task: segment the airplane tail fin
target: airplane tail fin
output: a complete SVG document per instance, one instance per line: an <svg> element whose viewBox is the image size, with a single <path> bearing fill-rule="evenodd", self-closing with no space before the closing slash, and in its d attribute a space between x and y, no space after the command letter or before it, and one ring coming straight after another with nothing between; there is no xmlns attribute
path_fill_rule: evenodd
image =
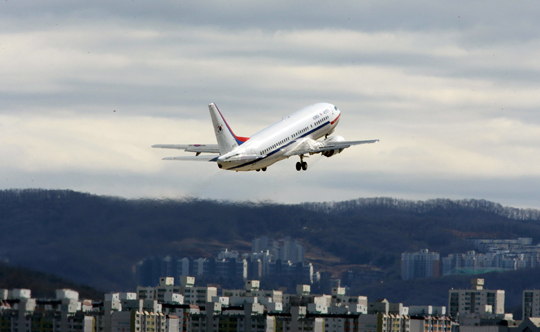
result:
<svg viewBox="0 0 540 332"><path fill-rule="evenodd" d="M215 104L212 103L208 105L209 109L212 120L217 141L221 155L225 154L231 151L238 146L242 144L250 138L246 137L240 137L235 135L231 129Z"/></svg>

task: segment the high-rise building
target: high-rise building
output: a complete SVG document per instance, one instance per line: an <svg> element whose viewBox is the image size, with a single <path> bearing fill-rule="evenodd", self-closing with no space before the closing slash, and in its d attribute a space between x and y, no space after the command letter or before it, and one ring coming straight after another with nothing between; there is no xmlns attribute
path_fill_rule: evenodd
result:
<svg viewBox="0 0 540 332"><path fill-rule="evenodd" d="M272 256L274 260L280 259L284 261L290 261L294 264L304 262L304 256L305 252L303 246L297 240L293 240L289 237L277 240L271 239L265 236L252 240L252 253L268 252Z"/></svg>
<svg viewBox="0 0 540 332"><path fill-rule="evenodd" d="M474 278L471 281L472 289L460 290L453 289L449 290L449 303L448 307L450 316L455 317L459 314L472 313L477 313L481 314L485 313L500 314L504 314L505 290L491 290L483 289L484 283L484 279Z"/></svg>
<svg viewBox="0 0 540 332"><path fill-rule="evenodd" d="M540 317L540 290L524 290L523 293L522 312L523 310L523 320L530 317Z"/></svg>
<svg viewBox="0 0 540 332"><path fill-rule="evenodd" d="M412 253L402 253L401 264L402 262L401 276L403 280L410 280L420 278L438 277L440 275L439 268L440 257L439 253L433 252L430 253L428 249L423 249L418 252Z"/></svg>
<svg viewBox="0 0 540 332"><path fill-rule="evenodd" d="M159 282L160 278L166 276L173 276L177 278L190 275L199 277L214 278L220 278L228 280L246 280L248 276L248 263L246 259L238 258L238 252L225 250L219 253L219 258L199 258L195 259L190 257L179 259L176 257L167 256L163 258L159 258L155 257L147 258L137 264L136 270L140 285L149 287L154 285Z"/></svg>

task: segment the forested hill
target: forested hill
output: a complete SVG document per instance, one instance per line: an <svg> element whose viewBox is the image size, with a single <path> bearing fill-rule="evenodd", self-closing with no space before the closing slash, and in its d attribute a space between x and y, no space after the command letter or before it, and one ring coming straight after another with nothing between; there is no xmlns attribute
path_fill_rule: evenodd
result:
<svg viewBox="0 0 540 332"><path fill-rule="evenodd" d="M446 215L452 215L466 213L486 213L493 214L515 220L540 220L540 210L534 209L525 209L505 207L500 204L484 200L469 199L463 200L437 199L422 201L414 201L383 197L376 198L361 198L353 200L338 202L308 203L301 204L307 209L329 213L362 213L368 209L392 209L408 213L424 214L431 213L442 213Z"/></svg>
<svg viewBox="0 0 540 332"><path fill-rule="evenodd" d="M473 248L468 238L503 238L532 237L535 244L540 241L539 211L506 208L494 203L477 200L452 201L440 200L413 202L388 198L377 198L319 204L309 203L294 205L222 202L194 199L185 200L127 199L94 195L64 190L37 190L0 190L0 261L51 273L107 291L133 290L136 285L133 273L133 266L144 257L169 255L201 257L215 256L223 248L249 251L252 238L263 236L276 237L290 236L301 241L305 245L308 259L319 269L338 271L340 267L363 264L385 271L385 278L397 278L401 252L427 248L445 255L452 252L463 252Z"/></svg>

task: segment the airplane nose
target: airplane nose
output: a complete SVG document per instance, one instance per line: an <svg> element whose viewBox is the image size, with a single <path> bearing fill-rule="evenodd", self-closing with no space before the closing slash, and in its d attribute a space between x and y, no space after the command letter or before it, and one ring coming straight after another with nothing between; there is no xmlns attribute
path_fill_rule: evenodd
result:
<svg viewBox="0 0 540 332"><path fill-rule="evenodd" d="M341 114L339 113L342 113L338 110L335 110L334 114L333 112L334 117L332 121L331 120L331 125L332 125L336 124L339 119Z"/></svg>

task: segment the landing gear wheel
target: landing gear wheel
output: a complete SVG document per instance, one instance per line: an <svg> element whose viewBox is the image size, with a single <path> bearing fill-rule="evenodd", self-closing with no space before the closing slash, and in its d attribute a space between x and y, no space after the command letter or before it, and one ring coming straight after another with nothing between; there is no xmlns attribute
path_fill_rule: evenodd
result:
<svg viewBox="0 0 540 332"><path fill-rule="evenodd" d="M265 167L261 169L263 170L261 171L266 172L267 168Z"/></svg>
<svg viewBox="0 0 540 332"><path fill-rule="evenodd" d="M260 169L257 169L256 172L260 172Z"/></svg>
<svg viewBox="0 0 540 332"><path fill-rule="evenodd" d="M299 171L302 169L302 164L299 162L297 162L296 165L296 170Z"/></svg>
<svg viewBox="0 0 540 332"><path fill-rule="evenodd" d="M301 167L303 171L306 171L308 167L307 162L302 162Z"/></svg>

